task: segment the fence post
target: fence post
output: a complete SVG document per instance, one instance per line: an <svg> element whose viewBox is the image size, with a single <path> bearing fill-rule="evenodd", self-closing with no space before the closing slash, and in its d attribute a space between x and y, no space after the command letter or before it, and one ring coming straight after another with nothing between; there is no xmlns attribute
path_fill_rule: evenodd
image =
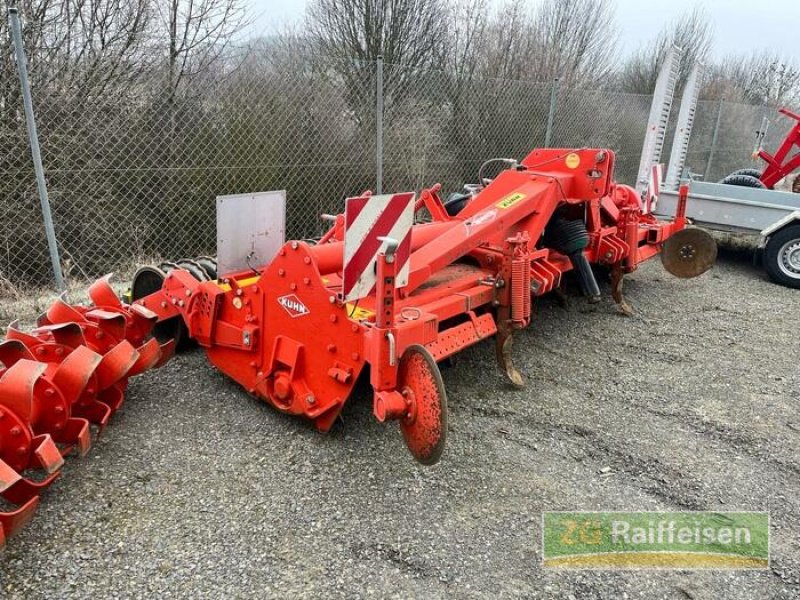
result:
<svg viewBox="0 0 800 600"><path fill-rule="evenodd" d="M552 133L556 111L559 87L559 78L557 77L553 79L551 90L550 102L546 133L544 146L545 148L550 147L552 137Z"/></svg>
<svg viewBox="0 0 800 600"><path fill-rule="evenodd" d="M378 55L376 61L376 194L382 194L383 174L383 115L384 111L383 82L383 55Z"/></svg>
<svg viewBox="0 0 800 600"><path fill-rule="evenodd" d="M706 182L710 176L711 168L715 150L718 138L724 102L724 97L720 101L716 120L712 136L710 151L703 178Z"/></svg>
<svg viewBox="0 0 800 600"><path fill-rule="evenodd" d="M15 51L16 64L22 92L27 130L29 138L45 230L57 290L63 292L66 288L61 268L59 255L52 218L39 145L37 128L35 121L25 55L22 39L19 15L16 6L8 9L9 23L12 34Z"/></svg>

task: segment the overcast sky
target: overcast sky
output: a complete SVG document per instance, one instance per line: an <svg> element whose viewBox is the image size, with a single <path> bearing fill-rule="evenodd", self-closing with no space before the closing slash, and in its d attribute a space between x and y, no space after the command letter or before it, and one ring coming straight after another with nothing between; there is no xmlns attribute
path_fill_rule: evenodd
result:
<svg viewBox="0 0 800 600"><path fill-rule="evenodd" d="M616 0L616 20L619 28L621 52L628 53L655 36L665 23L698 5L704 8L714 26L714 56L720 56L739 51L746 52L757 49L768 48L796 60L800 55L800 0ZM307 0L250 0L253 23L251 29L254 35L269 34L283 26L302 19Z"/></svg>

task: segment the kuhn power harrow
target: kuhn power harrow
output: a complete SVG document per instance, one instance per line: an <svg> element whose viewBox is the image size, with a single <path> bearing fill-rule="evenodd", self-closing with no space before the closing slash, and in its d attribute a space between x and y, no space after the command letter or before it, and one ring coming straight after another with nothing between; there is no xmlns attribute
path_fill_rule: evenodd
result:
<svg viewBox="0 0 800 600"><path fill-rule="evenodd" d="M121 303L104 278L88 291L94 306L85 309L57 301L30 334L11 327L0 356L6 370L0 379L0 484L5 499L20 508L0 515L1 533L11 534L31 515L41 490L53 480L68 449L88 450L90 421L102 428L121 403L128 377L164 363L182 331L204 347L212 364L279 410L309 418L320 431L330 430L362 373L369 372L374 413L379 422L397 421L412 455L423 464L437 463L445 446L448 400L437 363L486 338L495 337L498 364L514 386L524 383L511 358L512 332L530 323L532 298L563 288L564 274L574 271L585 295L593 302L601 295L590 264L602 265L610 271L613 297L624 312L631 312L622 295L622 277L659 252L668 271L683 278L699 275L712 265L717 249L707 233L685 227L685 191L673 221L665 223L642 211L640 198L633 188L613 183L614 153L605 149L537 150L494 177L443 204L438 185L420 192L378 196L367 193L347 200L344 214L328 217L333 226L318 242L273 240L270 253L239 247L239 269L206 265L191 262L141 270L133 282L133 304ZM217 245L229 244L232 238L263 240L278 232L239 214L238 228ZM48 474L36 483L21 474L34 467ZM149 336L155 325L164 346ZM413 225L424 212L431 218ZM276 205L268 215L281 213Z"/></svg>

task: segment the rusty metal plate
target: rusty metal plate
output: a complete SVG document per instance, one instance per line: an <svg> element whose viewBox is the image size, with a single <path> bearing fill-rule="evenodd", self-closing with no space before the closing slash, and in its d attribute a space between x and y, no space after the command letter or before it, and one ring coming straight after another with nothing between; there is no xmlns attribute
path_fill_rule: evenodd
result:
<svg viewBox="0 0 800 600"><path fill-rule="evenodd" d="M700 275L712 267L717 257L717 246L711 234L701 229L695 228L688 228L680 231L673 235L664 243L661 254L662 263L665 269L674 276L681 278L692 278Z"/></svg>

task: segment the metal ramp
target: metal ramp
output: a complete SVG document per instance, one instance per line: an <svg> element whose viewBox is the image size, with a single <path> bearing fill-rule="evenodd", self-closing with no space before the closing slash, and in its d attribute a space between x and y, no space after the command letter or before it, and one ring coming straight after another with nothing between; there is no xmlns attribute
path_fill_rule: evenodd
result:
<svg viewBox="0 0 800 600"><path fill-rule="evenodd" d="M642 195L647 189L652 166L660 161L679 71L682 50L674 45L669 51L657 79L650 111L636 183L636 190Z"/></svg>
<svg viewBox="0 0 800 600"><path fill-rule="evenodd" d="M674 190L678 188L681 175L685 166L692 129L695 117L699 94L705 67L701 64L697 64L693 68L689 76L682 96L676 129L672 145L664 188Z"/></svg>

